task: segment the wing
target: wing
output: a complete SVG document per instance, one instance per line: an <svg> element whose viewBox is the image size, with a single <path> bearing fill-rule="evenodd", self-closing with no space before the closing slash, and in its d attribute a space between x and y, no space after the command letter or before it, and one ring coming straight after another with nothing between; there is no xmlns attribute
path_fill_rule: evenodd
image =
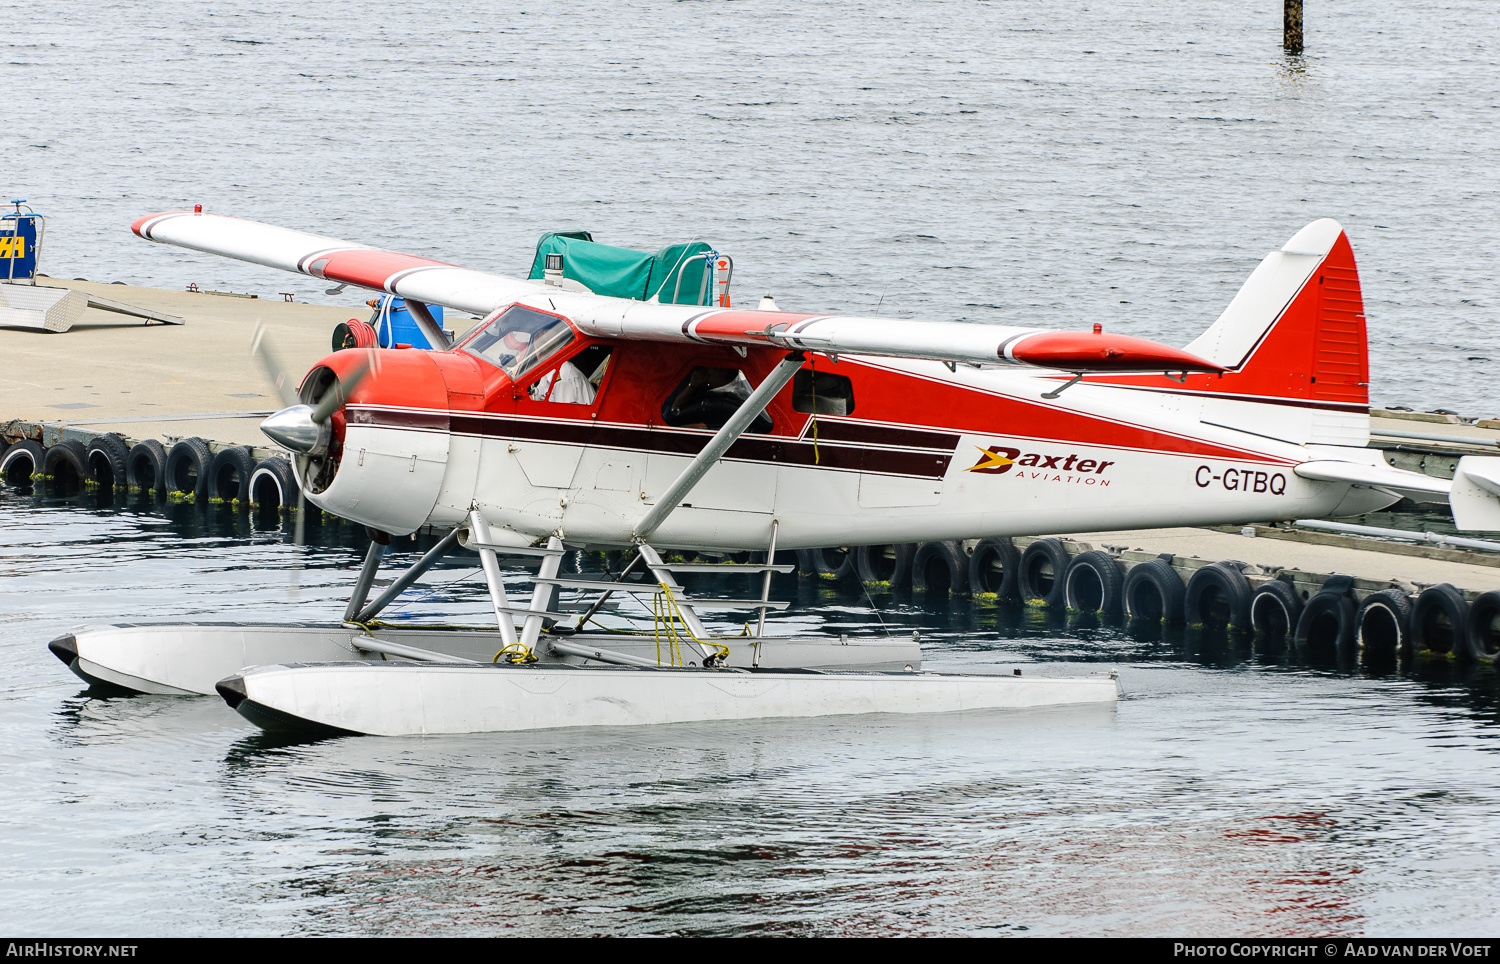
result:
<svg viewBox="0 0 1500 964"><path fill-rule="evenodd" d="M131 229L142 238L379 291L480 315L516 302L563 311L587 334L621 339L722 344L742 348L778 348L829 353L933 360L956 364L1018 365L1067 372L1222 372L1225 368L1181 349L1118 334L1072 332L971 323L721 309L647 303L566 291L550 286L223 215L194 212L164 212L138 219Z"/></svg>
<svg viewBox="0 0 1500 964"><path fill-rule="evenodd" d="M739 347L773 347L824 353L919 359L979 365L1017 365L1072 372L1219 372L1222 367L1170 346L1115 334L1070 332L963 322L948 322L771 311L722 309L629 302L609 306L584 304L560 297L557 302L567 301L575 323L586 333L600 337L721 344Z"/></svg>
<svg viewBox="0 0 1500 964"><path fill-rule="evenodd" d="M389 293L482 316L538 291L537 283L474 270L426 258L393 252L229 216L196 212L166 212L137 219L131 229L142 238L341 283Z"/></svg>

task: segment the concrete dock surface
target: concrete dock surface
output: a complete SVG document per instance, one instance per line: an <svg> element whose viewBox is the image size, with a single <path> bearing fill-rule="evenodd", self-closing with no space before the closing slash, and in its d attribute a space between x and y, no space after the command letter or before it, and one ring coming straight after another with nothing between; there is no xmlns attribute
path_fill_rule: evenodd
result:
<svg viewBox="0 0 1500 964"><path fill-rule="evenodd" d="M250 352L255 326L263 324L271 345L291 376L294 389L304 373L330 350L334 326L352 317L367 319L370 310L360 300L369 293L349 288L350 307L297 304L274 300L58 279L41 278L39 284L73 289L184 318L186 325L164 325L92 308L67 332L51 333L33 329L0 328L0 356L6 359L4 379L0 379L0 421L46 422L85 428L97 435L111 430L131 438L197 436L228 444L267 445L258 428L259 417L282 407L276 390Z"/></svg>

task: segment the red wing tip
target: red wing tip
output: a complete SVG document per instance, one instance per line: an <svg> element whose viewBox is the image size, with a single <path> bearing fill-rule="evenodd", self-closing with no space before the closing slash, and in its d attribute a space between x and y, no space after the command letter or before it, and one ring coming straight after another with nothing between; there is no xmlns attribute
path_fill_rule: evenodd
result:
<svg viewBox="0 0 1500 964"><path fill-rule="evenodd" d="M1174 347L1128 336L1085 332L1050 332L1023 338L1008 352L1015 360L1034 365L1072 371L1127 372L1158 371L1223 373L1229 369Z"/></svg>
<svg viewBox="0 0 1500 964"><path fill-rule="evenodd" d="M184 214L189 214L194 212L184 211L164 211L140 217L132 223L131 229L136 235L145 238L149 237L143 231L145 225L150 222L169 215Z"/></svg>

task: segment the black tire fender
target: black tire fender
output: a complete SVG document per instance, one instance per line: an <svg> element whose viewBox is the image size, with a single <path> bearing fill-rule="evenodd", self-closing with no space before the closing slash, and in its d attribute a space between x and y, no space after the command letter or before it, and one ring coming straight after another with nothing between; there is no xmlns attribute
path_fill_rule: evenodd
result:
<svg viewBox="0 0 1500 964"><path fill-rule="evenodd" d="M127 469L126 478L128 487L133 490L138 488L163 492L167 491L166 468L167 455L164 446L156 439L148 439L138 443L130 449L127 459Z"/></svg>
<svg viewBox="0 0 1500 964"><path fill-rule="evenodd" d="M211 501L234 502L247 506L251 500L251 477L256 466L249 446L239 445L224 448L214 455L209 468L209 497Z"/></svg>
<svg viewBox="0 0 1500 964"><path fill-rule="evenodd" d="M1064 599L1068 609L1084 612L1101 612L1112 615L1122 611L1124 574L1118 561L1108 553L1100 550L1089 550L1073 557L1064 575Z"/></svg>
<svg viewBox="0 0 1500 964"><path fill-rule="evenodd" d="M1415 655L1424 652L1439 654L1456 653L1462 646L1467 627L1468 605L1462 593L1450 584L1445 583L1427 587L1418 597L1412 612L1412 650Z"/></svg>
<svg viewBox="0 0 1500 964"><path fill-rule="evenodd" d="M88 479L87 464L87 450L81 442L71 439L61 441L47 449L42 462L42 476L63 485L74 485L82 487Z"/></svg>
<svg viewBox="0 0 1500 964"><path fill-rule="evenodd" d="M9 446L0 457L0 479L9 484L17 486L31 486L33 476L40 475L45 453L40 444L29 439L22 439Z"/></svg>
<svg viewBox="0 0 1500 964"><path fill-rule="evenodd" d="M291 466L287 459L274 455L258 463L251 472L248 483L250 501L252 505L277 507L290 510L295 508L298 498L299 488Z"/></svg>
<svg viewBox="0 0 1500 964"><path fill-rule="evenodd" d="M1391 662L1399 658L1409 657L1411 653L1411 620L1413 607L1409 595L1398 589L1391 588L1372 593L1363 600L1356 615L1356 643L1363 660L1368 663Z"/></svg>
<svg viewBox="0 0 1500 964"><path fill-rule="evenodd" d="M168 452L165 469L166 491L179 493L196 501L207 500L210 490L210 469L213 461L207 445L201 438L190 437L179 440Z"/></svg>
<svg viewBox="0 0 1500 964"><path fill-rule="evenodd" d="M1305 605L1296 627L1296 641L1299 654L1308 661L1323 663L1352 661L1355 639L1356 607L1347 592L1325 590L1314 595Z"/></svg>
<svg viewBox="0 0 1500 964"><path fill-rule="evenodd" d="M872 585L887 585L893 589L909 587L911 581L912 561L916 548L915 544L861 546L854 550L855 573L861 582Z"/></svg>
<svg viewBox="0 0 1500 964"><path fill-rule="evenodd" d="M1181 577L1167 560L1158 558L1133 565L1125 576L1123 587L1123 603L1127 615L1133 619L1179 625L1183 619L1185 589Z"/></svg>
<svg viewBox="0 0 1500 964"><path fill-rule="evenodd" d="M1464 644L1461 652L1464 658L1474 661L1494 663L1500 656L1500 591L1491 590L1483 593L1470 605L1465 625Z"/></svg>
<svg viewBox="0 0 1500 964"><path fill-rule="evenodd" d="M1227 627L1236 630L1248 630L1250 626L1250 606L1252 594L1250 584L1237 565L1226 562L1215 562L1197 569L1188 580L1184 597L1184 619L1188 625Z"/></svg>
<svg viewBox="0 0 1500 964"><path fill-rule="evenodd" d="M804 576L812 576L817 574L816 561L812 551L805 549L795 549L797 569L798 574Z"/></svg>
<svg viewBox="0 0 1500 964"><path fill-rule="evenodd" d="M1024 601L1039 601L1048 606L1063 606L1065 602L1066 574L1070 558L1062 542L1054 537L1032 542L1022 554L1018 572L1019 590Z"/></svg>
<svg viewBox="0 0 1500 964"><path fill-rule="evenodd" d="M855 577L854 552L847 547L827 547L808 550L811 556L815 571L820 577L831 580L840 580Z"/></svg>
<svg viewBox="0 0 1500 964"><path fill-rule="evenodd" d="M969 558L968 579L971 593L991 593L1001 600L1010 600L1018 598L1019 574L1021 555L1010 538L990 538L979 541Z"/></svg>
<svg viewBox="0 0 1500 964"><path fill-rule="evenodd" d="M1251 597L1250 624L1252 631L1269 639L1289 640L1294 638L1304 604L1294 587L1278 578L1263 583L1255 589Z"/></svg>
<svg viewBox="0 0 1500 964"><path fill-rule="evenodd" d="M103 487L124 488L127 483L127 465L130 448L118 433L107 433L91 439L86 448L86 463L89 480Z"/></svg>
<svg viewBox="0 0 1500 964"><path fill-rule="evenodd" d="M965 594L969 592L968 578L969 558L958 541L924 542L918 545L912 559L911 570L911 587L914 592L923 592L929 595Z"/></svg>

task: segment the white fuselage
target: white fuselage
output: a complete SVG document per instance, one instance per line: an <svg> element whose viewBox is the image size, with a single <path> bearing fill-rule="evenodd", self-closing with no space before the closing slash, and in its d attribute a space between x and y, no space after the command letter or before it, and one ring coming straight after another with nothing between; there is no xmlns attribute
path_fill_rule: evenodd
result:
<svg viewBox="0 0 1500 964"><path fill-rule="evenodd" d="M776 521L778 546L795 548L1277 520L1369 511L1394 500L1384 492L1298 478L1293 465L1318 458L1377 464L1380 453L1365 448L1367 415L1081 383L1050 401L1039 397L1061 383L1056 379L1002 370L948 369L934 362L859 359L857 363L901 371L918 391L924 382L942 382L1023 404L1029 423L996 424L990 432L946 428L966 420L927 418L902 424L819 415L819 441L810 429L791 444L813 447L812 465L779 460L775 453L736 451L713 466L651 539L662 547L764 550ZM590 442L560 440L544 418L469 414L460 430L438 427L448 413L373 408L349 422L341 466L331 486L311 499L330 512L399 534L427 525L458 525L477 503L500 537L522 544L556 531L576 544L629 545L633 527L690 462L690 455L661 450L664 434L701 437L687 448L697 450L711 431L595 422ZM837 429L851 425L889 435L900 443L850 442ZM1045 423L1050 417L1085 418L1086 430L1050 434ZM856 451L866 464L849 467Z"/></svg>

